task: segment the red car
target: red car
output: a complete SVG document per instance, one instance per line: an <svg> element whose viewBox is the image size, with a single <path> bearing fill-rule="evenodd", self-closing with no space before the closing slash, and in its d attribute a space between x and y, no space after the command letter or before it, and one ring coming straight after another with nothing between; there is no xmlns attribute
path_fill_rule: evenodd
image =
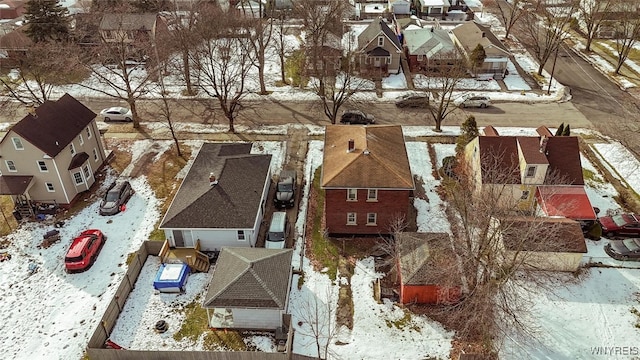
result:
<svg viewBox="0 0 640 360"><path fill-rule="evenodd" d="M67 272L83 271L89 268L97 258L99 252L106 240L106 237L100 230L94 229L83 231L79 236L74 239L65 257L65 268Z"/></svg>
<svg viewBox="0 0 640 360"><path fill-rule="evenodd" d="M599 221L602 227L602 232L606 237L610 237L622 235L629 236L640 236L640 215L630 214L619 214L619 215L600 217Z"/></svg>

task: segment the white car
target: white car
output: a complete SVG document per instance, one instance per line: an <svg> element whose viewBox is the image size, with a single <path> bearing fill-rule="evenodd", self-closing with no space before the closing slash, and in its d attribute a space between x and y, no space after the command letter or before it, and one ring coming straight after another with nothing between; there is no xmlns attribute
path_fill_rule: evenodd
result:
<svg viewBox="0 0 640 360"><path fill-rule="evenodd" d="M104 122L117 121L122 121L131 122L133 117L132 118L132 113L130 109L122 107L113 107L104 109L100 112L100 116L103 117Z"/></svg>
<svg viewBox="0 0 640 360"><path fill-rule="evenodd" d="M465 97L461 104L463 108L470 107L476 107L485 108L491 105L491 101L489 97L485 96L470 95Z"/></svg>

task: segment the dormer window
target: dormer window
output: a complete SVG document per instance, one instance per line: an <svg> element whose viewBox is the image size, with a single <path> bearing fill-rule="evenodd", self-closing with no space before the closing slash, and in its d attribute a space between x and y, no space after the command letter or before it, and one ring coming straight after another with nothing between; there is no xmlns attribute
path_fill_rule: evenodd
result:
<svg viewBox="0 0 640 360"><path fill-rule="evenodd" d="M528 166L526 172L526 177L533 177L535 176L536 168L535 166Z"/></svg>
<svg viewBox="0 0 640 360"><path fill-rule="evenodd" d="M383 36L379 36L378 39L378 45L379 47L383 47L384 45L384 38Z"/></svg>

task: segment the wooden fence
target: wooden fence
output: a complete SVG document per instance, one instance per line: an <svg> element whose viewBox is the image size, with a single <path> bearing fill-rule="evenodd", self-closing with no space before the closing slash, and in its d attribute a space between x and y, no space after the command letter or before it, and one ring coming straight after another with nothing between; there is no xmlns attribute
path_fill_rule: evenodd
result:
<svg viewBox="0 0 640 360"><path fill-rule="evenodd" d="M219 351L147 351L106 349L104 345L110 335L131 291L133 290L134 286L148 255L158 255L164 242L159 241L146 241L141 246L130 263L122 281L90 339L86 349L88 358L94 360L187 360L292 360L293 328L290 323L291 319L290 315L285 315L284 323L288 328L286 352L277 353L239 351L227 352ZM308 358L297 354L293 358L297 360Z"/></svg>

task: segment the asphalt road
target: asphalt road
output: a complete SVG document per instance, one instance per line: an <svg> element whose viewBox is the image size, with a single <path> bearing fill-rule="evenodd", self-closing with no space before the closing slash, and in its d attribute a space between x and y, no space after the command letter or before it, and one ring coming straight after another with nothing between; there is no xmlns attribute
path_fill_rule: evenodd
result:
<svg viewBox="0 0 640 360"><path fill-rule="evenodd" d="M470 114L475 116L479 126L491 125L495 126L536 127L543 125L554 127L563 122L570 122L573 128L593 126L570 102L554 103L499 103L485 109L457 109L446 118L442 126L459 126ZM317 103L297 101L281 102L269 100L259 101L246 101L235 123L249 126L274 125L292 123L326 125L330 123ZM378 124L423 125L432 126L435 124L425 109L400 109L390 102L379 101L355 104L354 106L374 115ZM227 120L211 100L180 100L172 103L173 121L209 124L228 124ZM142 121L165 121L160 116L159 101L142 100L137 103ZM79 99L96 113L107 107L126 104L115 99ZM0 120L4 122L14 122L26 115L27 108L19 108L13 112L0 113Z"/></svg>

